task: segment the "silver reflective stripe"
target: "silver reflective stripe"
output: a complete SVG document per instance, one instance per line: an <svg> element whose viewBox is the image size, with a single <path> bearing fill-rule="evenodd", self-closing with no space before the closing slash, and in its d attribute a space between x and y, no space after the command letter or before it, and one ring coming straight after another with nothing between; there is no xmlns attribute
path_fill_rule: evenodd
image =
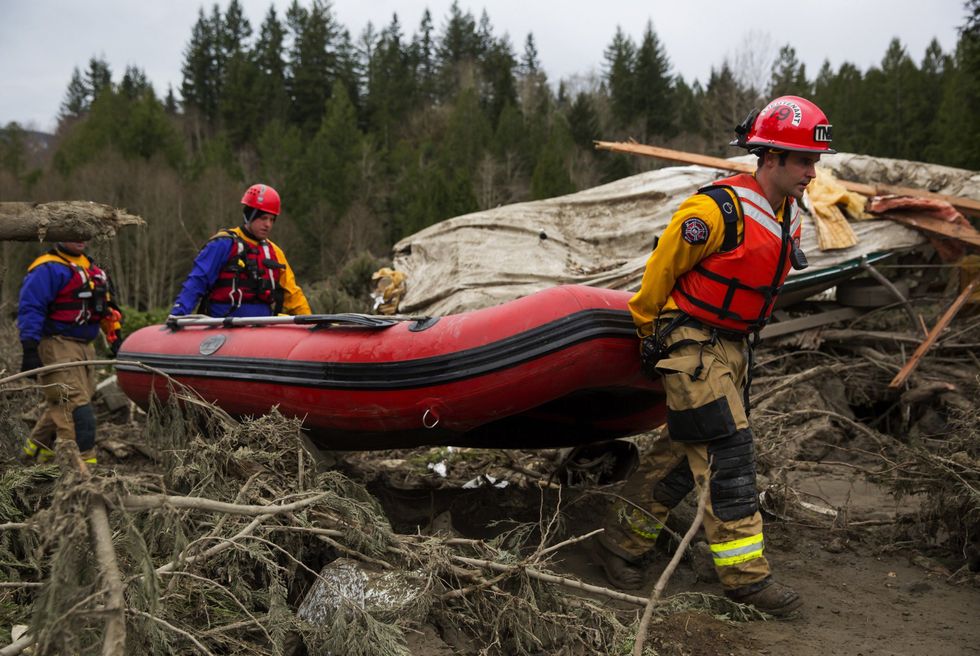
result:
<svg viewBox="0 0 980 656"><path fill-rule="evenodd" d="M267 261L272 259L268 242L263 242L262 246L263 248L263 253L266 260ZM268 273L268 277L271 283L273 289L277 288L273 270L272 268L267 268Z"/></svg>
<svg viewBox="0 0 980 656"><path fill-rule="evenodd" d="M797 230L799 230L802 222L802 218L799 206L794 200L791 200L792 217L790 234L795 234Z"/></svg>
<svg viewBox="0 0 980 656"><path fill-rule="evenodd" d="M758 224L780 239L782 232L780 222L775 219L775 213L771 211L771 206L767 198L756 192L738 186L733 187L738 195L743 201L742 206L745 217L751 218ZM790 227L790 234L795 234L801 223L799 208L791 199L790 206L790 212L792 216Z"/></svg>
<svg viewBox="0 0 980 656"><path fill-rule="evenodd" d="M771 217L753 206L743 203L743 211L745 218L749 218L753 220L762 227L778 238L781 238L781 231L780 224Z"/></svg>
<svg viewBox="0 0 980 656"><path fill-rule="evenodd" d="M752 190L746 189L742 187L734 187L738 195L743 199L748 200L756 205L764 211L771 217L776 216L767 198L760 194Z"/></svg>

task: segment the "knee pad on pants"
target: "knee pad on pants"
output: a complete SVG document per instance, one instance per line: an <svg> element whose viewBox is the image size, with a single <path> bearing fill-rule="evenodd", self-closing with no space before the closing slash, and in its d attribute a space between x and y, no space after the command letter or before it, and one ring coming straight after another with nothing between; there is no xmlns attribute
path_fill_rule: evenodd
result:
<svg viewBox="0 0 980 656"><path fill-rule="evenodd" d="M80 452L84 452L93 449L95 445L96 429L96 418L91 404L87 404L76 408L72 411L72 416L75 428L75 437L78 448Z"/></svg>
<svg viewBox="0 0 980 656"><path fill-rule="evenodd" d="M654 486L652 494L654 499L668 508L674 508L694 487L694 480L688 461L684 459Z"/></svg>
<svg viewBox="0 0 980 656"><path fill-rule="evenodd" d="M708 443L707 451L711 466L711 479L710 486L712 510L721 521L731 521L751 516L759 509L756 491L756 471L752 430L742 429L728 437Z"/></svg>

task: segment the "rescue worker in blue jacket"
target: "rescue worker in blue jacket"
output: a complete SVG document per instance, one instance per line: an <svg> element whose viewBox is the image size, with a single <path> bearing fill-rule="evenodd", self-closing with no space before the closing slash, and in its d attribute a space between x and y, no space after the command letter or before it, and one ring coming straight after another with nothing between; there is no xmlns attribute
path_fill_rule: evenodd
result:
<svg viewBox="0 0 980 656"><path fill-rule="evenodd" d="M790 268L806 268L805 257L799 247L801 225L798 204L822 154L830 153L831 127L821 109L802 97L786 96L775 99L737 128L736 144L759 157L756 173L731 176L699 190L680 205L648 259L639 291L628 302L640 339L640 359L645 372L663 381L667 404L667 431L652 447L640 467L626 482L623 497L643 497L638 504L615 503L591 549L611 583L622 588L640 588L644 582L642 562L657 541L670 510L694 489L708 486L704 528L716 571L727 596L774 615L789 615L802 604L798 593L773 579L764 551L763 524L757 502L755 454L747 400L752 348L769 316Z"/></svg>
<svg viewBox="0 0 980 656"><path fill-rule="evenodd" d="M213 236L199 252L170 312L169 325L174 326L177 317L199 312L214 317L244 317L311 314L310 306L282 250L268 238L281 209L280 195L269 185L254 184L247 189L242 198L243 222L241 226L222 230Z"/></svg>
<svg viewBox="0 0 980 656"><path fill-rule="evenodd" d="M111 281L106 273L85 255L86 242L60 242L52 250L36 258L29 267L20 291L17 322L23 351L22 372L48 365L95 360L95 349L93 343L101 329L105 334L113 355L117 353L122 340L121 324L122 315L114 301ZM23 454L28 461L44 462L53 458L56 440L74 440L84 461L95 464L96 417L91 403L95 390L95 373L92 365L64 368L42 373L38 376L47 404L23 447Z"/></svg>

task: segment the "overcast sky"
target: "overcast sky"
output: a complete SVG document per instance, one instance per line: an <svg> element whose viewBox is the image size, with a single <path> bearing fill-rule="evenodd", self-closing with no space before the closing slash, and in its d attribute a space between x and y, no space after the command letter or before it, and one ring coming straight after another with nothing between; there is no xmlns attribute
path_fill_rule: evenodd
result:
<svg viewBox="0 0 980 656"><path fill-rule="evenodd" d="M674 71L690 82L705 79L725 59L736 61L751 39L764 45L763 51L775 53L785 43L793 45L811 80L826 59L835 67L848 60L863 70L879 64L892 37L898 37L917 64L934 37L946 53L953 50L966 13L961 0L822 0L818 2L775 2L768 0L617 0L550 2L546 0L459 0L460 9L471 12L477 20L485 8L497 37L506 33L519 56L528 33L533 33L543 68L553 81L602 71L603 53L619 26L638 43L649 19L664 46ZM74 67L84 70L93 55L108 61L117 83L128 64L142 68L161 97L170 85L179 90L183 55L200 7L214 4L197 0L0 0L0 127L14 120L29 128L52 131ZM334 0L331 5L337 18L357 39L369 21L377 27L387 25L396 11L407 39L415 32L425 8L430 9L437 32L444 26L452 0ZM282 19L289 0L240 0L255 31L273 4ZM224 11L229 0L222 0L219 5ZM299 0L308 7L312 0Z"/></svg>

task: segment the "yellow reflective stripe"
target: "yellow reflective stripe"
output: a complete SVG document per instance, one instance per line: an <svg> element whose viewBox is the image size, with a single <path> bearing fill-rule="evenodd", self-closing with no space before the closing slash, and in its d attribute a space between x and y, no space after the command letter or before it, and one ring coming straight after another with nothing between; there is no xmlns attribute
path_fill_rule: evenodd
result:
<svg viewBox="0 0 980 656"><path fill-rule="evenodd" d="M96 457L92 457L84 460L85 463L90 464L97 464L97 459Z"/></svg>
<svg viewBox="0 0 980 656"><path fill-rule="evenodd" d="M764 550L763 535L760 533L749 537L718 544L712 544L710 548L713 554L714 564L718 566L728 566L748 561L762 556Z"/></svg>
<svg viewBox="0 0 980 656"><path fill-rule="evenodd" d="M23 446L23 453L29 457L38 457L42 459L50 458L54 456L54 452L47 448L35 442L31 439L27 438Z"/></svg>
<svg viewBox="0 0 980 656"><path fill-rule="evenodd" d="M632 532L644 538L651 540L657 540L664 525L654 518L652 518L638 511L635 510L627 519L627 524Z"/></svg>

